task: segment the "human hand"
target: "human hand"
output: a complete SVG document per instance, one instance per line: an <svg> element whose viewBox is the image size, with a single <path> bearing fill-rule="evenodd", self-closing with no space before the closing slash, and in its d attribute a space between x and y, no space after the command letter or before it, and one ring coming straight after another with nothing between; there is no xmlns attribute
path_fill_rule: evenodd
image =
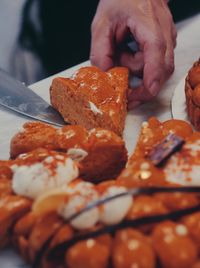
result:
<svg viewBox="0 0 200 268"><path fill-rule="evenodd" d="M167 80L174 70L174 48L176 44L176 31L171 14L168 8L166 0L100 0L98 8L92 24L92 36L90 60L95 65L99 66L101 69L106 70L117 64L128 67L133 74L143 71L143 84L137 88L132 90L128 96L129 102L128 107L131 109L139 104L150 100L158 94L163 83ZM137 42L139 47L139 51L135 53L129 50L122 50L118 48L131 33L133 37Z"/></svg>

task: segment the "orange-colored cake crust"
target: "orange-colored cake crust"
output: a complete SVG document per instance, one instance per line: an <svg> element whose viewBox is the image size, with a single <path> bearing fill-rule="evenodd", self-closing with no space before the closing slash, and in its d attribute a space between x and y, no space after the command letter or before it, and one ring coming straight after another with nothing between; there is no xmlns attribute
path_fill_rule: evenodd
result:
<svg viewBox="0 0 200 268"><path fill-rule="evenodd" d="M154 248L162 264L162 267L165 268L171 267L172 268L183 268L192 267L198 259L198 253L197 248L194 241L189 237L188 233L188 229L183 225L169 221L167 221L157 225L154 230L152 234L152 240Z"/></svg>
<svg viewBox="0 0 200 268"><path fill-rule="evenodd" d="M110 268L108 267L116 268L131 267L133 263L139 267L150 268L166 268L170 267L177 268L182 268L195 267L200 260L199 253L199 223L200 216L199 212L181 218L176 221L167 220L153 224L148 223L138 228L125 228L115 232L111 235L108 233L76 242L67 249L59 250L59 256L48 258L48 255L52 249L73 238L78 232L54 212L48 214L36 215L32 212L28 212L27 214L16 220L13 230L16 245L20 253L29 263L33 263L41 250L43 252L40 263L42 268L51 267L90 268L99 267ZM149 196L145 195L137 196L134 200L127 218L132 219L146 216L161 215L177 209L179 204L175 203L173 207L168 206L168 194L153 195ZM187 206L181 207L190 207L194 205L193 201L185 195L180 193L179 202L183 199ZM199 204L199 196L193 194L193 198L196 198L196 203ZM42 249L46 243L46 248L44 252ZM174 192L171 196L176 196ZM84 231L93 231L94 229ZM174 201L179 199L174 198ZM159 261L159 266L156 262Z"/></svg>
<svg viewBox="0 0 200 268"><path fill-rule="evenodd" d="M113 154L112 159L115 154L108 145L115 143L119 145L122 140L115 134L107 130L97 128L89 131L79 126L66 126L59 129L36 122L25 124L24 130L17 134L12 141L11 151L16 158L8 161L0 161L0 220L0 248L9 245L14 246L25 261L34 267L49 268L132 268L136 267L149 268L198 268L200 263L200 199L199 190L192 192L188 189L180 189L179 185L200 185L200 132L194 132L189 124L181 120L169 120L162 123L155 118L149 118L148 123L144 121L134 154L130 158L126 167L117 180L109 180L96 184L85 181L76 176L73 180L47 190L48 182L55 181L56 177L51 176L52 171L68 158L67 153L71 149L87 150L88 154L92 155L91 162L99 157L101 161L110 164L108 155L105 153L107 148ZM159 166L152 162L149 156L154 148L170 135L174 134L184 141L184 144ZM45 186L42 192L36 197L26 197L26 193L33 191L33 184L40 184L42 178L40 173L41 169L37 169L33 177L28 171L34 166L41 166L41 162L50 173L44 178ZM25 187L24 192L18 194L13 182L17 180L21 189L25 185L20 182L23 172L16 175L19 170L24 171L24 180L25 184L31 178L31 183ZM150 189L149 186L178 186L171 193L167 192L165 188ZM131 189L132 195L126 191L130 188L147 186L146 189ZM83 212L82 210L89 205L90 209ZM76 218L71 215L81 212ZM106 155L105 159L98 156L102 154ZM80 166L84 164L84 159L80 162ZM68 175L66 170L64 177ZM73 162L74 167L77 162Z"/></svg>
<svg viewBox="0 0 200 268"><path fill-rule="evenodd" d="M84 127L78 126L73 126L69 125L59 129L57 129L52 126L37 122L25 123L23 130L14 136L11 142L10 153L12 158L14 158L21 154L29 152L37 148L44 148L66 153L74 159L76 160L80 160L80 175L83 177L92 181L97 181L116 177L125 166L127 159L127 153L124 142L121 138L111 131L98 128L87 131Z"/></svg>
<svg viewBox="0 0 200 268"><path fill-rule="evenodd" d="M59 77L54 79L50 88L51 102L54 108L58 110L66 122L73 124L81 125L89 129L96 127L99 127L114 131L117 134L121 136L124 128L126 113L126 95L128 87L128 69L121 67L115 67L107 72L103 72L96 67L83 67L71 78L67 78Z"/></svg>
<svg viewBox="0 0 200 268"><path fill-rule="evenodd" d="M120 182L124 182L128 187L143 186L187 185L200 185L200 179L199 181L198 176L200 161L200 133L194 133L190 124L181 120L169 120L162 123L155 118L150 118L148 122L144 122L141 131L136 148L133 154L130 158L126 167L122 172L118 179ZM185 142L181 150L173 154L162 166L158 167L153 163L149 157L149 155L154 148L164 140L168 135L172 133L182 138Z"/></svg>
<svg viewBox="0 0 200 268"><path fill-rule="evenodd" d="M12 165L12 161L8 160L0 160L0 179L11 179L12 177L12 173L13 173L10 166Z"/></svg>
<svg viewBox="0 0 200 268"><path fill-rule="evenodd" d="M185 89L186 103L188 116L192 124L194 125L195 129L199 131L200 129L200 60L196 62L195 62L192 68L190 69L186 78L185 85Z"/></svg>
<svg viewBox="0 0 200 268"><path fill-rule="evenodd" d="M106 232L80 240L76 240L67 247L60 247L56 255L51 254L53 250L79 235L83 235L104 227L111 229L111 225L103 222L101 216L106 210L105 203L99 207L99 220L92 226L85 229L78 229L72 225L72 221L64 217L60 209L49 211L41 210L39 214L34 208L35 201L6 190L8 182L12 182L12 176L8 178L0 178L0 246L13 245L21 256L32 266L44 268L66 267L73 268L122 268L126 267L161 268L197 268L200 262L200 212L192 213L186 216L168 220L151 222L146 219L143 224L130 226L126 225L122 228ZM121 221L139 220L143 217L160 216L165 216L178 210L193 208L200 204L200 198L199 193L181 193L176 191L172 193L160 192L152 194L139 193L131 198L131 202ZM200 134L193 132L189 124L179 120L169 120L163 123L152 117L143 127L135 152L140 157L139 161L145 158L154 145L159 143L169 133L173 132L182 137L186 141L185 145L194 145L198 139ZM28 166L34 163L39 163L45 158L59 153L47 149L36 149L13 160L0 162L2 166L6 165ZM94 191L98 193L97 200L101 200L108 189L112 189L110 197L114 194L113 189L125 186L146 186L135 182L135 177L125 177L118 180L110 180L96 185L89 183ZM80 179L76 179L67 185L67 196L63 205L68 205L73 199L80 200L86 195L90 205L92 195L85 182ZM110 204L110 212L107 216L111 218L116 216L123 208L126 197L121 196L119 200L112 200ZM76 201L73 206L79 212L81 204ZM129 161L129 165L138 159L133 155ZM143 163L143 169L140 165L140 171L148 171ZM82 223L88 218L82 215ZM147 187L155 184L151 183L146 183ZM185 151L180 157L187 156ZM156 186L160 185L158 178ZM145 180L152 179L144 176ZM69 211L73 207L72 202ZM119 202L117 207L115 201ZM51 161L46 163L54 164ZM35 180L39 179L36 175ZM128 179L131 183L127 184ZM60 156L66 153L60 153Z"/></svg>

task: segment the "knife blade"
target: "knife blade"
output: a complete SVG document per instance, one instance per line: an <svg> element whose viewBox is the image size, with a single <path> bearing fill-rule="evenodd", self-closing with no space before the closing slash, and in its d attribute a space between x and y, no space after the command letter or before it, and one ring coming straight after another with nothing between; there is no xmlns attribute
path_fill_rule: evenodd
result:
<svg viewBox="0 0 200 268"><path fill-rule="evenodd" d="M62 126L66 124L59 113L56 110L37 94L27 87L21 82L17 80L12 77L6 72L0 68L0 105L1 105L16 112L34 119L41 121L58 126Z"/></svg>

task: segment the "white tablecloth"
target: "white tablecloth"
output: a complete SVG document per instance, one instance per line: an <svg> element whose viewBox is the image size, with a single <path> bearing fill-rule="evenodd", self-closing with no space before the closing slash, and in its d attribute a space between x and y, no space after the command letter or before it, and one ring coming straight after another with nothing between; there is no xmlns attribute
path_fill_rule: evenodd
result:
<svg viewBox="0 0 200 268"><path fill-rule="evenodd" d="M163 88L157 99L150 103L142 106L129 113L127 120L127 124L128 128L125 132L125 138L129 152L131 152L137 139L138 134L142 122L147 120L151 116L156 116L161 120L165 120L171 118L171 113L170 104L174 89L180 80L184 77L194 61L198 59L200 55L200 14L195 16L177 24L178 35L177 46L175 50L175 72ZM9 157L9 142L11 137L20 129L22 124L29 119L27 119L15 114L11 113L0 107L0 159ZM10 268L23 267L21 261L13 252L8 250L9 251L1 251L0 256L0 267L5 268ZM51 82L52 76L31 86L39 94L48 100L47 91ZM76 66L73 68L62 72L61 75L68 76L81 66ZM184 94L184 92L180 90L180 94Z"/></svg>

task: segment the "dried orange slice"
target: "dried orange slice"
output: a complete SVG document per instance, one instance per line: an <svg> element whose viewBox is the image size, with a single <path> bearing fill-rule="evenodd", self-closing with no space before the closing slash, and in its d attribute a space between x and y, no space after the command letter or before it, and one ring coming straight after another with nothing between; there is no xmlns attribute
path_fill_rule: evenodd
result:
<svg viewBox="0 0 200 268"><path fill-rule="evenodd" d="M38 197L34 202L32 207L32 211L37 214L45 214L50 212L57 211L60 206L64 203L68 203L67 202L69 198L69 192L64 188L58 188L51 190L47 191Z"/></svg>

